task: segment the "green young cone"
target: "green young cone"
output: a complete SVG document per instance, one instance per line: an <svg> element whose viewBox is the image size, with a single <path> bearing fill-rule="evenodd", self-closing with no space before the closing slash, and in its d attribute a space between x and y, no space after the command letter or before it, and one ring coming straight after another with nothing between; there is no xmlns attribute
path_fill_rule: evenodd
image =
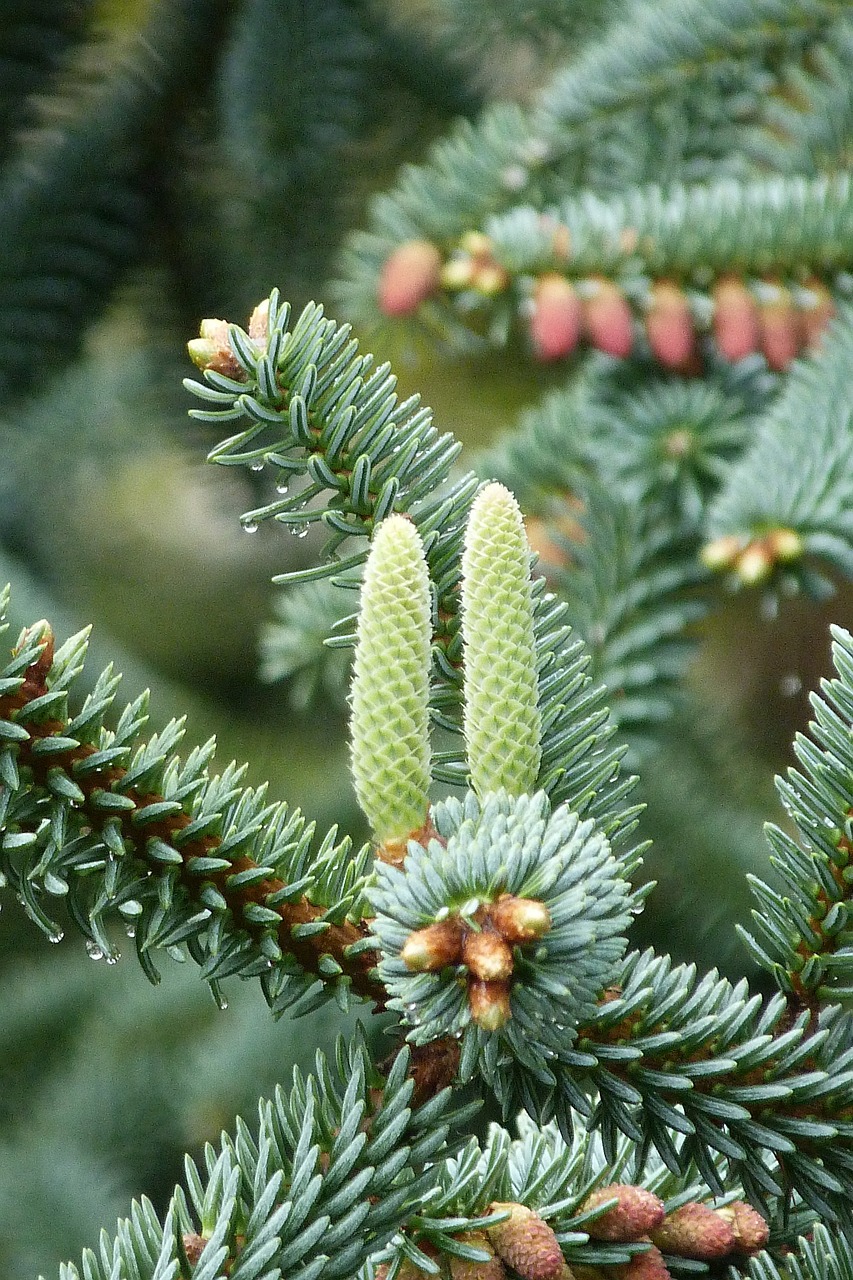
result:
<svg viewBox="0 0 853 1280"><path fill-rule="evenodd" d="M480 797L503 788L514 797L535 790L541 756L541 734L528 546L522 516L514 496L503 486L493 482L482 489L471 506L462 561L462 625L464 652L464 729L472 789Z"/></svg>
<svg viewBox="0 0 853 1280"><path fill-rule="evenodd" d="M431 615L428 571L419 534L413 523L401 515L391 515L380 524L374 537L363 580L351 699L351 766L357 798L378 843L403 838L423 825L427 815L430 774L430 752L428 727Z"/></svg>

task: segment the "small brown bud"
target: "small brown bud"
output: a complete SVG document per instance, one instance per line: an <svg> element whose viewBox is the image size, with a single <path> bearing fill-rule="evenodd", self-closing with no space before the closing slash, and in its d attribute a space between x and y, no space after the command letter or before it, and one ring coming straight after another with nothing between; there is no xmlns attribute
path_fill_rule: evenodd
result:
<svg viewBox="0 0 853 1280"><path fill-rule="evenodd" d="M202 371L210 369L234 380L245 381L246 375L231 347L228 334L228 322L220 319L207 318L201 321L199 338L191 340L187 345L188 354L195 365Z"/></svg>
<svg viewBox="0 0 853 1280"><path fill-rule="evenodd" d="M480 1231L460 1234L455 1239L485 1251L490 1257L485 1261L474 1261L451 1254L446 1255L448 1262L451 1280L505 1280L506 1275L502 1261L495 1251L485 1232Z"/></svg>
<svg viewBox="0 0 853 1280"><path fill-rule="evenodd" d="M460 241L460 248L473 257L484 260L491 259L493 252L493 242L487 235L479 231L472 230L463 234Z"/></svg>
<svg viewBox="0 0 853 1280"><path fill-rule="evenodd" d="M671 1276L659 1249L653 1245L643 1253L634 1254L628 1263L612 1268L617 1280L671 1280Z"/></svg>
<svg viewBox="0 0 853 1280"><path fill-rule="evenodd" d="M462 955L463 962L473 976L486 982L498 982L508 979L513 971L513 957L511 949L505 940L497 933L489 929L485 929L478 932L470 930L466 933L463 944Z"/></svg>
<svg viewBox="0 0 853 1280"><path fill-rule="evenodd" d="M376 859L398 867L402 866L408 853L408 845L410 841L414 841L426 847L430 840L437 839L443 846L447 843L439 836L429 815L424 823L418 828L403 836L395 837L389 837L376 846Z"/></svg>
<svg viewBox="0 0 853 1280"><path fill-rule="evenodd" d="M380 274L377 293L380 308L387 316L402 316L414 312L435 290L440 282L442 261L439 248L427 240L411 240L397 247L385 261Z"/></svg>
<svg viewBox="0 0 853 1280"><path fill-rule="evenodd" d="M415 972L435 972L448 966L460 963L462 956L463 937L466 931L458 917L450 917L441 922L428 926L411 934L402 948L401 957L408 968Z"/></svg>
<svg viewBox="0 0 853 1280"><path fill-rule="evenodd" d="M488 917L492 926L509 944L524 943L541 937L551 929L550 913L544 903L534 899L527 899L504 894L488 909Z"/></svg>
<svg viewBox="0 0 853 1280"><path fill-rule="evenodd" d="M492 1244L504 1262L513 1268L523 1280L559 1280L564 1264L564 1259L553 1230L534 1210L513 1202L493 1202L489 1208L490 1213L509 1210L510 1216L508 1220L486 1229Z"/></svg>
<svg viewBox="0 0 853 1280"><path fill-rule="evenodd" d="M722 536L705 545L700 552L700 558L703 564L708 568L714 571L732 567L745 546L744 538L732 534Z"/></svg>
<svg viewBox="0 0 853 1280"><path fill-rule="evenodd" d="M248 333L250 338L264 348L267 344L269 333L269 315L270 301L268 297L259 303L254 309L249 320Z"/></svg>
<svg viewBox="0 0 853 1280"><path fill-rule="evenodd" d="M721 1258L732 1252L735 1246L734 1232L730 1224L709 1206L698 1202L689 1202L667 1216L659 1227L651 1233L653 1241L664 1252L704 1261Z"/></svg>
<svg viewBox="0 0 853 1280"><path fill-rule="evenodd" d="M558 273L549 273L538 278L533 297L533 311L530 321L530 336L536 356L545 362L567 356L576 348L580 335L582 309L580 300L572 284Z"/></svg>
<svg viewBox="0 0 853 1280"><path fill-rule="evenodd" d="M794 530L786 527L780 527L770 532L766 538L769 550L777 561L789 561L797 559L803 554L804 546L801 536Z"/></svg>
<svg viewBox="0 0 853 1280"><path fill-rule="evenodd" d="M509 283L509 276L505 268L496 262L489 261L483 263L477 267L473 281L473 287L486 296L493 296L503 291Z"/></svg>
<svg viewBox="0 0 853 1280"><path fill-rule="evenodd" d="M583 324L586 335L591 344L600 350L615 357L624 358L629 355L633 346L633 321L631 311L625 296L615 283L605 278L595 280L596 289L592 296L583 301Z"/></svg>
<svg viewBox="0 0 853 1280"><path fill-rule="evenodd" d="M188 1262L191 1266L195 1267L200 1258L205 1246L208 1242L206 1238L197 1233L193 1232L184 1234L182 1238L183 1247Z"/></svg>
<svg viewBox="0 0 853 1280"><path fill-rule="evenodd" d="M474 260L468 256L452 258L443 265L440 275L440 282L443 288L453 291L466 289L473 286L477 271L477 266Z"/></svg>
<svg viewBox="0 0 853 1280"><path fill-rule="evenodd" d="M615 1198L618 1202L597 1218L585 1225L584 1229L593 1239L617 1242L631 1242L646 1236L663 1222L665 1215L664 1204L656 1195L642 1187L626 1184L613 1184L595 1189L581 1206L583 1213Z"/></svg>
<svg viewBox="0 0 853 1280"><path fill-rule="evenodd" d="M748 544L738 557L736 563L736 571L742 582L748 586L754 586L766 580L772 572L774 564L774 558L764 539Z"/></svg>
<svg viewBox="0 0 853 1280"><path fill-rule="evenodd" d="M765 1246L769 1237L769 1225L762 1215L749 1204L743 1201L735 1201L715 1211L731 1226L734 1237L734 1246L737 1252L744 1253L757 1252Z"/></svg>
<svg viewBox="0 0 853 1280"><path fill-rule="evenodd" d="M471 976L468 983L468 1000L473 1020L483 1029L490 1032L498 1030L508 1021L511 1015L509 986L505 981L488 982Z"/></svg>
<svg viewBox="0 0 853 1280"><path fill-rule="evenodd" d="M713 288L714 312L713 327L717 345L722 355L728 360L735 362L758 350L760 338L758 306L754 297L743 281L735 276L723 276Z"/></svg>
<svg viewBox="0 0 853 1280"><path fill-rule="evenodd" d="M760 345L771 369L782 371L796 358L805 340L800 315L788 290L778 286L773 299L759 305Z"/></svg>

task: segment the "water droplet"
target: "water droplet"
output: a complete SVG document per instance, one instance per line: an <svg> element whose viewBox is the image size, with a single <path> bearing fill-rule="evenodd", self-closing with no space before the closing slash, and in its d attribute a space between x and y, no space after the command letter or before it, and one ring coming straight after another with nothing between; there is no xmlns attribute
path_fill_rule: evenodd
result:
<svg viewBox="0 0 853 1280"><path fill-rule="evenodd" d="M254 472L259 472L264 469L265 463L263 459L258 459L251 462L250 469Z"/></svg>
<svg viewBox="0 0 853 1280"><path fill-rule="evenodd" d="M63 930L59 929L47 935L49 942L53 944L57 944L61 942L65 936Z"/></svg>
<svg viewBox="0 0 853 1280"><path fill-rule="evenodd" d="M285 495L289 492L289 481L285 480L279 482L276 486L276 491L278 494Z"/></svg>
<svg viewBox="0 0 853 1280"><path fill-rule="evenodd" d="M308 523L296 523L290 525L289 530L291 535L300 539L307 536L309 529Z"/></svg>
<svg viewBox="0 0 853 1280"><path fill-rule="evenodd" d="M257 522L251 521L247 521L242 524L243 530L247 533L255 533L258 528Z"/></svg>
<svg viewBox="0 0 853 1280"><path fill-rule="evenodd" d="M125 932L127 937L131 939L135 938L136 932L136 927L132 924L127 924L125 928Z"/></svg>
<svg viewBox="0 0 853 1280"><path fill-rule="evenodd" d="M106 963L111 966L116 965L120 957L120 952L114 951L105 955Z"/></svg>
<svg viewBox="0 0 853 1280"><path fill-rule="evenodd" d="M779 682L779 690L783 697L793 697L800 693L802 689L802 681L799 675L795 673L789 673L782 677Z"/></svg>
<svg viewBox="0 0 853 1280"><path fill-rule="evenodd" d="M87 955L94 960L100 960L104 958L104 951L92 940L87 940L85 944Z"/></svg>

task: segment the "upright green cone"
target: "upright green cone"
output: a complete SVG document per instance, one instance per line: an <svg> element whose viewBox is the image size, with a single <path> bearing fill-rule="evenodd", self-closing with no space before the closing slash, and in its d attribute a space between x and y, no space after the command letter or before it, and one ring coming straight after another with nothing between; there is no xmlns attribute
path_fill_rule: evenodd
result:
<svg viewBox="0 0 853 1280"><path fill-rule="evenodd" d="M384 520L377 529L364 572L351 698L351 766L357 798L378 843L401 840L422 827L427 816L430 775L430 751L428 725L431 616L429 577L421 540L414 523L395 513Z"/></svg>
<svg viewBox="0 0 853 1280"><path fill-rule="evenodd" d="M464 729L471 786L480 798L503 787L513 797L535 790L541 757L541 734L528 546L522 516L514 496L503 486L493 482L482 489L471 506L462 561L462 623L464 662Z"/></svg>

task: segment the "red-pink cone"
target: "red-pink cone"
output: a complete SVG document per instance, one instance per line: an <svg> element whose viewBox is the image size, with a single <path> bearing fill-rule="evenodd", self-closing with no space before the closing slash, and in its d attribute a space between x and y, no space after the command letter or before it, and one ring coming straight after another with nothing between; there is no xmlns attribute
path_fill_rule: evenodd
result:
<svg viewBox="0 0 853 1280"><path fill-rule="evenodd" d="M653 1245L643 1253L634 1254L628 1263L612 1268L618 1280L671 1280L671 1274L666 1266L660 1250Z"/></svg>
<svg viewBox="0 0 853 1280"><path fill-rule="evenodd" d="M613 1184L595 1189L582 1204L581 1211L586 1212L609 1200L617 1198L617 1204L592 1221L585 1224L584 1229L593 1239L617 1242L631 1242L648 1235L663 1222L665 1215L664 1204L657 1196L644 1188L628 1184Z"/></svg>
<svg viewBox="0 0 853 1280"><path fill-rule="evenodd" d="M645 317L646 333L652 353L666 368L682 369L689 361L695 350L695 334L692 314L687 297L677 285L668 281L660 281L653 285L651 306Z"/></svg>
<svg viewBox="0 0 853 1280"><path fill-rule="evenodd" d="M754 1253L765 1247L769 1236L769 1224L753 1206L743 1201L735 1201L715 1211L731 1226L734 1235L735 1249L741 1253Z"/></svg>
<svg viewBox="0 0 853 1280"><path fill-rule="evenodd" d="M724 276L715 285L713 291L714 309L713 328L717 345L722 355L729 361L738 361L759 349L760 335L758 306L754 297L742 280L735 276Z"/></svg>
<svg viewBox="0 0 853 1280"><path fill-rule="evenodd" d="M782 371L796 358L803 344L804 336L801 318L789 290L779 287L777 295L771 300L760 305L759 310L761 348L771 369Z"/></svg>
<svg viewBox="0 0 853 1280"><path fill-rule="evenodd" d="M735 1246L734 1232L730 1224L709 1206L698 1202L689 1202L666 1217L663 1222L651 1235L654 1243L664 1252L704 1261L708 1261L723 1257L732 1252Z"/></svg>
<svg viewBox="0 0 853 1280"><path fill-rule="evenodd" d="M487 1229L487 1234L498 1255L525 1280L557 1280L563 1270L564 1260L553 1230L534 1210L513 1202L493 1202L489 1208L490 1214L508 1209L511 1215L507 1220Z"/></svg>
<svg viewBox="0 0 853 1280"><path fill-rule="evenodd" d="M633 320L630 308L624 294L613 281L603 278L595 280L596 291L583 302L583 327L590 343L600 350L615 357L624 358L629 355L633 346Z"/></svg>
<svg viewBox="0 0 853 1280"><path fill-rule="evenodd" d="M582 308L580 300L571 283L558 273L548 273L538 279L533 296L534 307L530 322L530 333L535 354L540 360L549 361L565 357L574 350L580 337Z"/></svg>
<svg viewBox="0 0 853 1280"><path fill-rule="evenodd" d="M402 316L414 312L422 302L433 293L439 284L442 261L439 249L427 240L412 240L400 245L389 255L381 270L377 293L380 308L387 316Z"/></svg>
<svg viewBox="0 0 853 1280"><path fill-rule="evenodd" d="M485 1232L479 1231L461 1234L455 1238L490 1254L489 1260L480 1262L467 1259L451 1254L445 1254L449 1267L451 1280L505 1280L506 1275L502 1261L495 1251Z"/></svg>

